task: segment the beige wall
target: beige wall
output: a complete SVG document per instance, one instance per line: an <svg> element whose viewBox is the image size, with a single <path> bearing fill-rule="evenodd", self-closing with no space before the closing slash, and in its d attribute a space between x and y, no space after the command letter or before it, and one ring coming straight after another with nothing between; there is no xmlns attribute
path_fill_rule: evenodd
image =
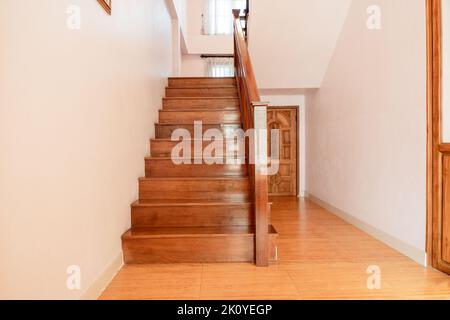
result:
<svg viewBox="0 0 450 320"><path fill-rule="evenodd" d="M130 203L137 198L137 178L144 173L144 157L148 152L148 140L152 135L166 80L172 70L171 41L171 23L164 0L114 0L113 17L106 16L95 0L1 0L0 5L0 235L0 298L67 299L85 295L86 291L117 258L121 251L121 235L130 225ZM82 291L69 291L66 287L66 268L70 265L80 265L82 273ZM82 25L80 31L70 31L66 28L67 8L71 4L80 5L82 12Z"/></svg>
<svg viewBox="0 0 450 320"><path fill-rule="evenodd" d="M183 55L182 57L182 61L181 76L188 77L203 77L207 75L206 66L206 60L201 58L201 55Z"/></svg>
<svg viewBox="0 0 450 320"><path fill-rule="evenodd" d="M284 0L275 6L272 0L251 0L250 4L251 18L249 25L249 47L259 88L264 89L285 89L318 88L321 84L343 24L345 20L351 0ZM233 40L231 36L206 36L201 34L202 24L203 0L187 0L186 4L187 22L187 56L182 63L182 68L194 74L204 74L204 69L199 57L202 54L233 54ZM191 75L183 71L182 75Z"/></svg>
<svg viewBox="0 0 450 320"><path fill-rule="evenodd" d="M307 97L307 192L377 230L397 240L403 251L419 262L424 262L426 219L426 61L425 0L377 0L382 10L382 29L370 31L366 26L366 8L374 2L367 0L354 0L340 38L320 90Z"/></svg>
<svg viewBox="0 0 450 320"><path fill-rule="evenodd" d="M172 2L176 10L177 15L182 33L186 35L187 33L187 2L189 2L189 0L168 0Z"/></svg>
<svg viewBox="0 0 450 320"><path fill-rule="evenodd" d="M273 0L251 0L251 17L249 28L249 46L259 88L270 89L316 88L320 87L348 11L351 0L283 0L274 5Z"/></svg>

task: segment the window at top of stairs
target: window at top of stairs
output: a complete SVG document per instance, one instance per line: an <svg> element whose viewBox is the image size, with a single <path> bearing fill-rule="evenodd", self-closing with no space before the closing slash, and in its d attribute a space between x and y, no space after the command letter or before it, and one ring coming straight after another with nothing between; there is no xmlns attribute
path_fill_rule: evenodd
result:
<svg viewBox="0 0 450 320"><path fill-rule="evenodd" d="M247 0L204 0L203 21L203 28L202 33L206 35L231 35L233 32L233 22L232 9L236 9L247 10Z"/></svg>

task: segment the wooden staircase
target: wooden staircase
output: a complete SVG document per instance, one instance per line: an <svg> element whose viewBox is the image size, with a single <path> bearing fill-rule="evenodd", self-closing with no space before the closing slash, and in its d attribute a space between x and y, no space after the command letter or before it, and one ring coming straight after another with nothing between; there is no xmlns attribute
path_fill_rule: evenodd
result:
<svg viewBox="0 0 450 320"><path fill-rule="evenodd" d="M175 165L171 158L172 149L180 142L170 140L175 129L187 129L194 138L194 121L202 121L204 131L212 128L221 130L225 134L231 130L242 128L243 120L241 114L237 83L234 78L170 78L156 128L156 138L151 140L151 156L145 159L145 176L139 180L139 200L131 205L131 229L122 236L124 260L128 264L173 263L244 262L256 262L254 198L248 164L187 164ZM277 235L273 227L269 225L269 259L274 262L277 257L275 241ZM225 155L233 155L238 150L228 150ZM211 141L199 141L205 148Z"/></svg>

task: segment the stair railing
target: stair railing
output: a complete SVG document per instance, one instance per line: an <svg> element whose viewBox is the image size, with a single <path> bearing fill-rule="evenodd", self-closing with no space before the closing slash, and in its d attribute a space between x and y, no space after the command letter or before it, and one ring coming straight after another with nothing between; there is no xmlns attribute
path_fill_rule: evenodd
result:
<svg viewBox="0 0 450 320"><path fill-rule="evenodd" d="M233 10L234 20L234 53L237 84L238 88L243 127L245 131L253 129L254 135L247 145L247 153L249 165L250 180L253 209L255 220L255 249L256 265L262 267L269 266L269 260L270 245L269 236L269 224L270 208L268 198L268 187L267 168L268 162L267 139L267 113L268 103L261 101L244 33L241 25L240 10Z"/></svg>

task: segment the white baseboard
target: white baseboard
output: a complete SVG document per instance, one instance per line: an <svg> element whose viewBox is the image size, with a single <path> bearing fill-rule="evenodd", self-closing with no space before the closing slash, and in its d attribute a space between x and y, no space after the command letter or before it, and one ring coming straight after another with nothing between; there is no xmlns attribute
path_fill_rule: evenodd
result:
<svg viewBox="0 0 450 320"><path fill-rule="evenodd" d="M426 252L416 248L388 234L383 231L376 228L364 222L341 210L322 200L318 198L313 195L307 193L306 198L315 203L339 217L349 223L380 241L423 266L427 266L427 256Z"/></svg>
<svg viewBox="0 0 450 320"><path fill-rule="evenodd" d="M118 272L123 266L123 256L122 251L106 266L106 267L102 273L101 273L90 287L86 289L84 293L81 295L80 300L97 300L111 281Z"/></svg>

